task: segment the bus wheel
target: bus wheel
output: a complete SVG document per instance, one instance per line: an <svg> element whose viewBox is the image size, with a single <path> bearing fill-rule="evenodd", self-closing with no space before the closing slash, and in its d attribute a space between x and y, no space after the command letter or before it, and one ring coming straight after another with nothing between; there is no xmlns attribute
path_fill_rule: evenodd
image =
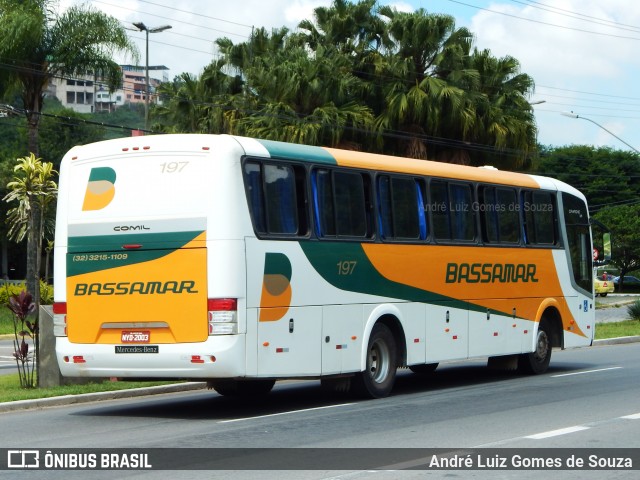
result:
<svg viewBox="0 0 640 480"><path fill-rule="evenodd" d="M431 364L427 364L415 365L409 366L409 368L413 373L423 375L433 373L437 368L439 364L437 363L429 363Z"/></svg>
<svg viewBox="0 0 640 480"><path fill-rule="evenodd" d="M235 380L231 379L223 379L219 380L213 380L208 382L208 387L213 389L219 394L225 396L247 397L257 395L266 395L271 391L275 383L275 380L267 379Z"/></svg>
<svg viewBox="0 0 640 480"><path fill-rule="evenodd" d="M388 396L393 386L395 380L397 365L397 349L394 337L392 333L386 325L379 323L374 326L368 342L365 371L357 373L351 385L352 385L352 392L359 396L374 398L380 398Z"/></svg>
<svg viewBox="0 0 640 480"><path fill-rule="evenodd" d="M540 374L546 371L550 362L552 350L551 336L548 322L542 320L539 326L536 341L535 350L530 353L520 355L518 362L518 369L522 372L530 374Z"/></svg>

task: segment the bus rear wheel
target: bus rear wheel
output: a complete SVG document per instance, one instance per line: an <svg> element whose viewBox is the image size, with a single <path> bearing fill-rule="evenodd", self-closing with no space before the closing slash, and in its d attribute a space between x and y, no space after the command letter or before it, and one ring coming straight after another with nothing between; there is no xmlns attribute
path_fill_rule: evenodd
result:
<svg viewBox="0 0 640 480"><path fill-rule="evenodd" d="M552 351L551 331L547 321L542 320L539 325L536 339L535 350L530 353L520 355L518 362L518 368L521 372L531 374L540 374L546 371L550 362Z"/></svg>
<svg viewBox="0 0 640 480"><path fill-rule="evenodd" d="M392 389L395 381L397 366L397 346L393 335L390 329L382 323L378 323L373 327L368 343L365 370L356 374L351 384L352 392L359 396L374 398L380 398L388 396Z"/></svg>
<svg viewBox="0 0 640 480"><path fill-rule="evenodd" d="M268 394L272 389L275 383L275 380L269 379L256 379L244 380L223 379L219 380L213 380L208 382L208 387L213 389L219 394L225 396L247 397L251 396Z"/></svg>

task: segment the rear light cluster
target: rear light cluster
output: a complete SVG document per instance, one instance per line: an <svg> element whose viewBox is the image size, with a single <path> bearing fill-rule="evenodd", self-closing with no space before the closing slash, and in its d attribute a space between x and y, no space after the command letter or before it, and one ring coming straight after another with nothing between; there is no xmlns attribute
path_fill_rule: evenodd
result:
<svg viewBox="0 0 640 480"><path fill-rule="evenodd" d="M237 299L227 298L221 299L208 299L208 319L209 335L229 335L238 333L237 312Z"/></svg>
<svg viewBox="0 0 640 480"><path fill-rule="evenodd" d="M67 337L67 306L66 302L58 302L53 304L53 332L55 337Z"/></svg>

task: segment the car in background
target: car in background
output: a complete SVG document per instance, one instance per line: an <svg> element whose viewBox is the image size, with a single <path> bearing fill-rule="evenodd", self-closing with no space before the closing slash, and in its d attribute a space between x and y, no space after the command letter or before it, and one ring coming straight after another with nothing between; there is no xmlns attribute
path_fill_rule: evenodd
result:
<svg viewBox="0 0 640 480"><path fill-rule="evenodd" d="M616 287L613 281L613 277L611 275L607 275L607 281L602 276L594 278L594 288L595 296L601 295L599 296L606 297L610 293L614 292Z"/></svg>
<svg viewBox="0 0 640 480"><path fill-rule="evenodd" d="M625 289L640 290L640 279L634 276L625 275L623 282L623 288ZM620 281L620 276L614 277L613 282L616 290L618 290Z"/></svg>

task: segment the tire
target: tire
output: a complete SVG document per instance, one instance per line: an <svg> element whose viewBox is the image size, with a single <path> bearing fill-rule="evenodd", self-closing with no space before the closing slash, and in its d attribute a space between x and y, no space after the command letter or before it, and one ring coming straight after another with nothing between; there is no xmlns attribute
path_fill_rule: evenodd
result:
<svg viewBox="0 0 640 480"><path fill-rule="evenodd" d="M271 391L275 383L275 380L267 379L236 380L230 379L224 379L222 380L213 380L208 383L208 387L213 389L219 394L225 396L245 397L265 395Z"/></svg>
<svg viewBox="0 0 640 480"><path fill-rule="evenodd" d="M366 357L366 363L365 370L356 374L351 384L351 391L357 395L362 397L373 398L382 398L388 396L392 389L396 378L397 362L397 346L393 334L387 326L381 323L377 323L373 328L368 343Z"/></svg>
<svg viewBox="0 0 640 480"><path fill-rule="evenodd" d="M608 293L601 293L600 296L602 297L606 297Z"/></svg>
<svg viewBox="0 0 640 480"><path fill-rule="evenodd" d="M436 370L439 364L437 363L431 363L429 364L414 365L408 367L413 373L421 375L424 375L432 373Z"/></svg>
<svg viewBox="0 0 640 480"><path fill-rule="evenodd" d="M540 323L537 334L535 349L533 352L520 355L518 361L518 370L524 373L531 374L541 374L546 372L550 362L552 351L551 331L548 322L543 319Z"/></svg>

